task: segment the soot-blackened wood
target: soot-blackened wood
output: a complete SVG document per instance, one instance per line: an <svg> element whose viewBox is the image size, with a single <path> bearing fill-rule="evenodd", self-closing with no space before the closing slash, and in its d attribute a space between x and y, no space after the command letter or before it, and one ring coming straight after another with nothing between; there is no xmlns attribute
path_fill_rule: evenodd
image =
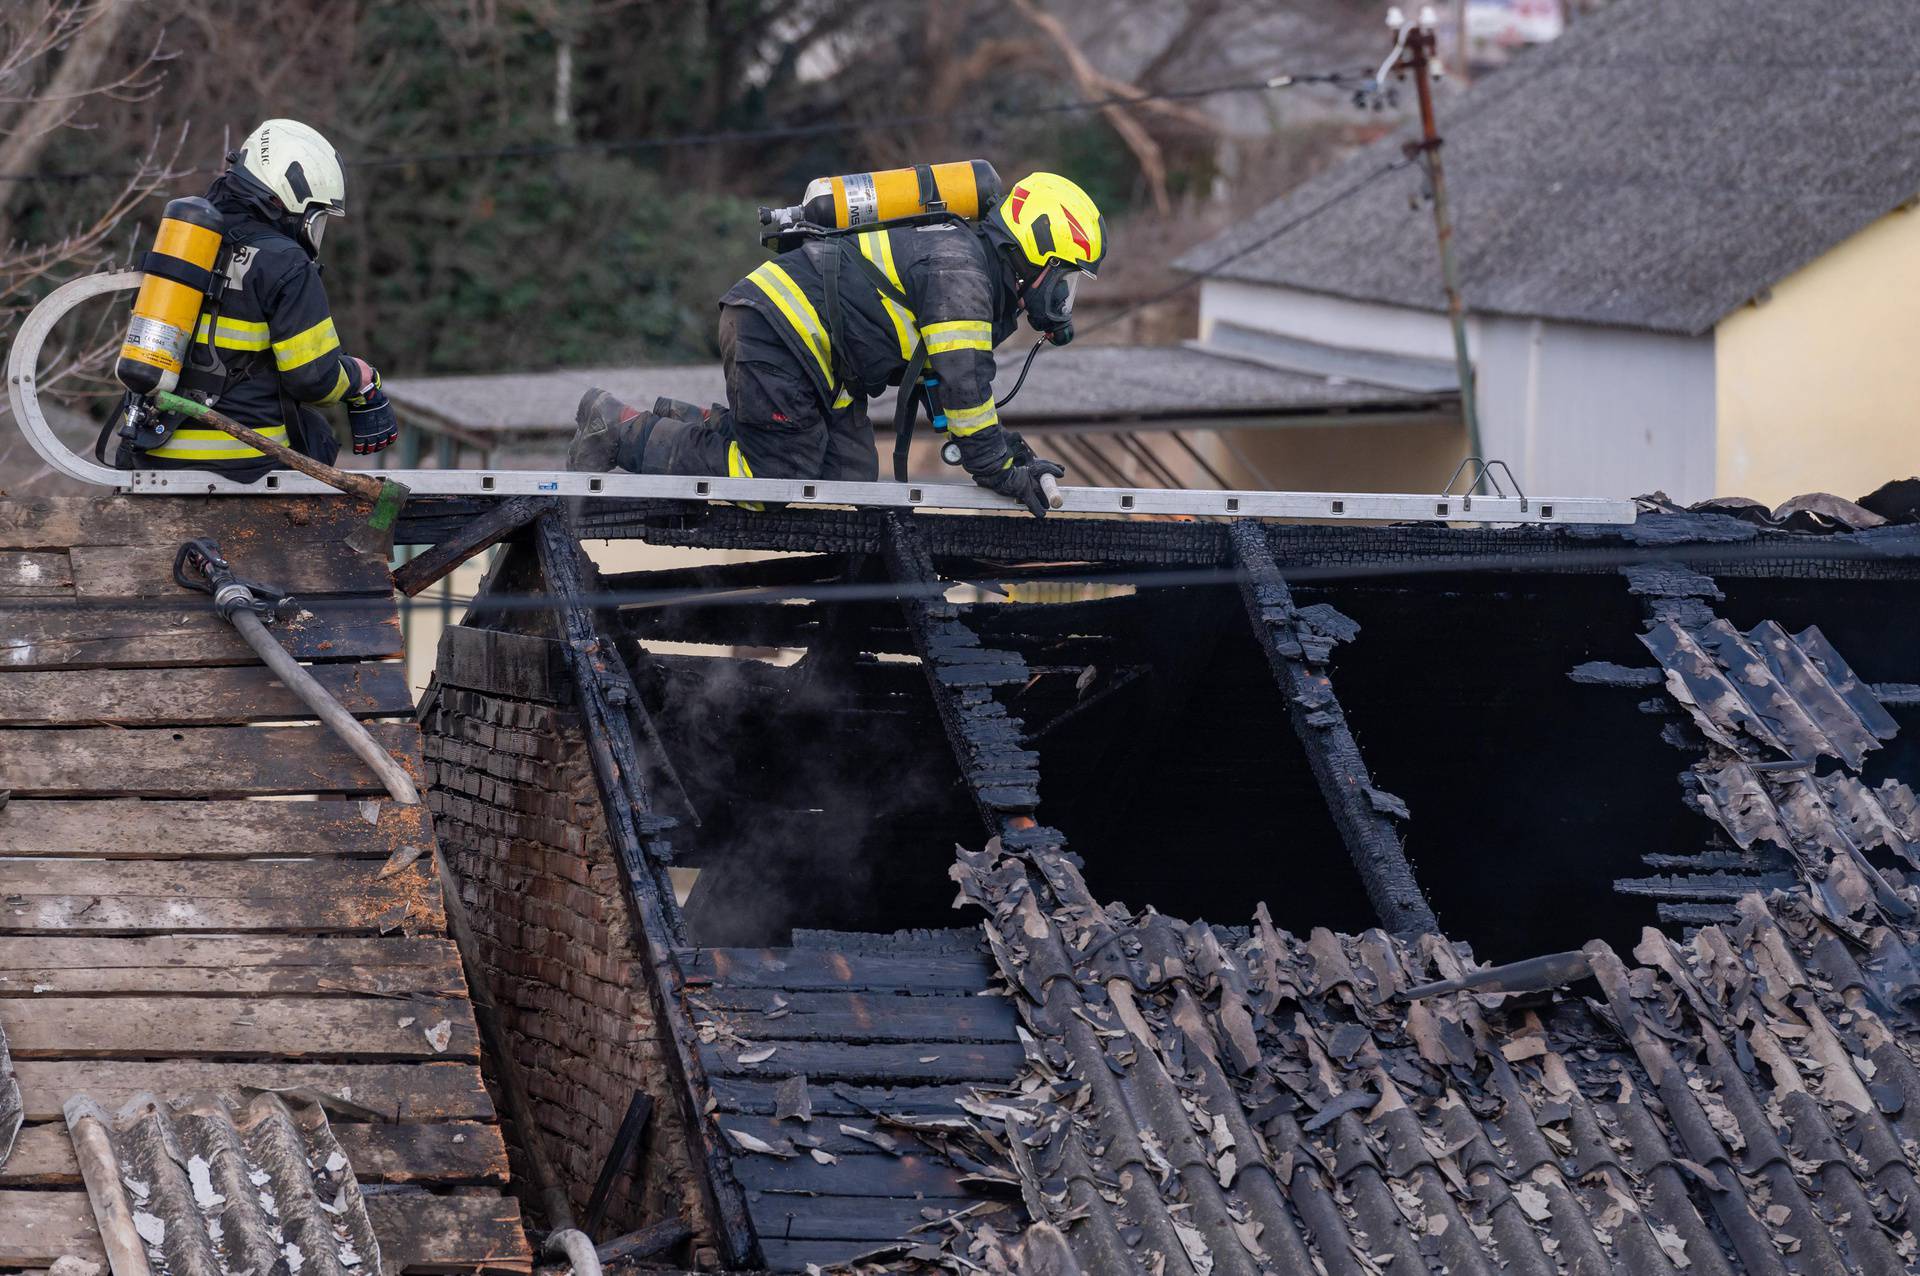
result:
<svg viewBox="0 0 1920 1276"><path fill-rule="evenodd" d="M817 554L733 563L705 564L690 567L604 574L601 583L612 594L672 595L748 588L793 587L838 579L844 562L841 555Z"/></svg>
<svg viewBox="0 0 1920 1276"><path fill-rule="evenodd" d="M635 1263L670 1249L690 1238L693 1232L682 1219L676 1217L661 1220L597 1246L597 1255L604 1268L619 1263Z"/></svg>
<svg viewBox="0 0 1920 1276"><path fill-rule="evenodd" d="M1023 1062L1022 1048L1011 1040L1004 1043L958 1042L927 1044L865 1043L800 1041L776 1043L774 1055L758 1063L742 1063L742 1056L752 1057L766 1046L744 1047L727 1044L701 1047L712 1072L720 1075L777 1080L802 1073L815 1082L842 1081L868 1085L929 1085L960 1081L1012 1083Z"/></svg>
<svg viewBox="0 0 1920 1276"><path fill-rule="evenodd" d="M722 948L686 950L679 956L689 986L716 985L731 988L943 993L968 996L990 985L995 973L991 961L971 955L929 958L857 955L834 950Z"/></svg>
<svg viewBox="0 0 1920 1276"><path fill-rule="evenodd" d="M872 1086L841 1083L808 1087L815 1119L831 1116L869 1116L878 1111L897 1116L952 1116L961 1100L973 1094L973 1086L962 1082L920 1085ZM780 1079L715 1078L715 1096L719 1111L769 1117L780 1110Z"/></svg>
<svg viewBox="0 0 1920 1276"><path fill-rule="evenodd" d="M614 1181L630 1163L652 1114L654 1100L642 1091L636 1091L632 1096L591 1192L582 1228L589 1237L597 1235L604 1216L605 1206Z"/></svg>
<svg viewBox="0 0 1920 1276"><path fill-rule="evenodd" d="M501 502L407 562L393 573L393 585L407 596L412 597L453 571L461 564L512 534L545 511L555 507L557 501L550 497L518 497Z"/></svg>
<svg viewBox="0 0 1920 1276"><path fill-rule="evenodd" d="M535 543L546 588L555 596L560 637L566 647L609 838L621 864L624 889L647 966L657 1023L665 1032L684 1124L697 1145L702 1193L725 1263L742 1268L758 1261L757 1245L743 1191L733 1173L731 1156L704 1108L710 1091L696 1035L687 1010L675 950L681 939L677 911L662 849L651 846L655 825L632 720L625 707L610 703L609 690L638 702L639 697L610 633L592 610L569 601L597 589L597 579L577 540L555 513L536 520Z"/></svg>
<svg viewBox="0 0 1920 1276"><path fill-rule="evenodd" d="M556 641L531 635L473 628L463 624L448 627L442 633L434 673L441 685L471 689L490 694L554 704L570 703L569 675L565 649Z"/></svg>
<svg viewBox="0 0 1920 1276"><path fill-rule="evenodd" d="M1008 1002L975 997L941 998L842 994L836 997L813 997L803 1006L796 998L784 999L788 1004L769 1011L730 1009L716 1015L734 1032L756 1042L804 1040L883 1043L1014 1042L1016 1016Z"/></svg>
<svg viewBox="0 0 1920 1276"><path fill-rule="evenodd" d="M1287 703L1292 726L1377 915L1387 929L1404 936L1439 932L1438 924L1409 864L1392 814L1398 800L1376 790L1326 670L1326 652L1333 640L1313 630L1294 607L1291 593L1274 560L1263 525L1250 519L1231 524L1229 539L1243 598L1256 636Z"/></svg>
<svg viewBox="0 0 1920 1276"><path fill-rule="evenodd" d="M1026 663L1015 653L986 648L962 620L960 608L941 597L940 581L916 518L890 510L882 516L885 560L892 578L902 587L901 606L951 748L990 836L1029 824L1039 803L1038 754L1019 746L1024 726L995 699L994 688L1025 685L1029 677Z"/></svg>
<svg viewBox="0 0 1920 1276"><path fill-rule="evenodd" d="M311 719L313 711L262 665L207 669L12 671L0 678L0 726L155 725L221 725L284 719ZM359 717L410 715L414 703L402 662L356 662L312 666L310 673L344 708Z"/></svg>

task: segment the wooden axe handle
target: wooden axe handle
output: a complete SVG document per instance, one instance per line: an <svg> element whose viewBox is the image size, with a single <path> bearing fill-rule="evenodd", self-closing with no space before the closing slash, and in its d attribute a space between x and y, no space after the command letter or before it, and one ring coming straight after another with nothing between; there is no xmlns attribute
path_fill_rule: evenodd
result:
<svg viewBox="0 0 1920 1276"><path fill-rule="evenodd" d="M266 454L282 464L348 494L370 502L377 502L383 494L384 482L369 475L339 469L303 455L247 426L232 420L210 407L168 392L161 392L155 396L156 405L164 410L182 413L228 433L238 440Z"/></svg>

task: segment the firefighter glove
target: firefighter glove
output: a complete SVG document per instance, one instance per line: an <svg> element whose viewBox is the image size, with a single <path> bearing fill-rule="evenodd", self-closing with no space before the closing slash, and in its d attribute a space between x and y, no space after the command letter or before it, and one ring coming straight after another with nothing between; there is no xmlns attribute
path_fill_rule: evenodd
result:
<svg viewBox="0 0 1920 1276"><path fill-rule="evenodd" d="M1049 475L1056 479L1064 476L1066 470L1056 463L1027 454L1031 457L1024 465L1010 456L1001 469L990 474L975 474L977 483L1026 506L1036 518L1045 516L1049 507L1041 482L1042 475Z"/></svg>
<svg viewBox="0 0 1920 1276"><path fill-rule="evenodd" d="M376 453L391 445L397 437L397 423L393 409L382 388L379 373L366 361L356 358L349 358L350 375L353 381L350 392L345 398L355 454L364 455Z"/></svg>

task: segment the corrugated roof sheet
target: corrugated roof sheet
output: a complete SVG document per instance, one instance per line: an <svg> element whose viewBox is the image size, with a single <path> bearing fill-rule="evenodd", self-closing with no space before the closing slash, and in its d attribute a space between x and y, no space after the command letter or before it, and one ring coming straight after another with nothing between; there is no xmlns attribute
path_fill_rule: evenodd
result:
<svg viewBox="0 0 1920 1276"><path fill-rule="evenodd" d="M1189 1276L1319 1271L1335 1276L1434 1271L1475 1274L1904 1272L1920 1255L1907 1211L1920 1188L1920 1074L1900 1043L1913 1040L1912 1004L1920 990L1913 933L1878 924L1851 933L1820 916L1801 892L1742 899L1733 925L1705 927L1684 945L1650 929L1627 962L1601 942L1470 989L1406 997L1417 986L1464 976L1470 959L1444 939L1276 932L1260 909L1248 931L1231 933L1099 905L1060 851L987 848L956 869L964 895L989 913L988 932L1033 1040L1020 1094L976 1105L1035 1217L1059 1226L1084 1272ZM979 1229L957 1247L977 1260L1002 1243ZM1597 998L1542 991L1591 977Z"/></svg>
<svg viewBox="0 0 1920 1276"><path fill-rule="evenodd" d="M1812 4L1799 0L1621 0L1482 82L1440 118L1463 293L1469 310L1696 334L1920 192L1920 113L1900 106L1920 93L1920 31L1905 0ZM1221 268L1221 276L1436 311L1444 309L1431 209L1419 198L1425 177L1409 168ZM1207 270L1399 155L1405 130L1378 142L1178 260L1184 270Z"/></svg>
<svg viewBox="0 0 1920 1276"><path fill-rule="evenodd" d="M269 1091L209 1093L173 1106L142 1094L110 1117L83 1094L66 1104L70 1130L90 1118L105 1128L117 1163L119 1184L88 1183L97 1211L102 1190L119 1189L154 1273L169 1276L379 1276L382 1268L378 1244L358 1182L318 1103L298 1098L291 1104ZM104 1214L97 1219L104 1230L111 1224Z"/></svg>
<svg viewBox="0 0 1920 1276"><path fill-rule="evenodd" d="M1793 873L1810 884L1817 906L1838 926L1860 926L1886 913L1905 920L1913 913L1868 852L1889 851L1911 866L1920 868L1920 800L1906 784L1891 779L1872 789L1858 776L1869 754L1898 733L1894 719L1816 626L1793 636L1770 620L1743 634L1722 618L1687 627L1671 618L1653 624L1641 640L1662 667L1668 691L1686 711L1704 743L1705 754L1686 774L1690 801L1723 829L1741 856L1708 851L1699 866L1672 877L1623 881L1620 889L1682 902L1661 905L1669 920L1690 920L1724 914L1724 904L1757 884L1740 872Z"/></svg>

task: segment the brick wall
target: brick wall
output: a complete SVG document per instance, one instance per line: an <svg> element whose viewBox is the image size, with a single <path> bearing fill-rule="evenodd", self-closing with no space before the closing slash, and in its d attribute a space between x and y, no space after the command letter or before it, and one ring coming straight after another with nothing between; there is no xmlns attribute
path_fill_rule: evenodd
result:
<svg viewBox="0 0 1920 1276"><path fill-rule="evenodd" d="M678 1213L705 1239L704 1221L671 1068L654 1024L654 1011L576 715L551 642L526 636L457 627L447 630L422 720L435 826L472 917L474 930L551 1158L581 1214L633 1093L643 1088L655 1101L638 1175L616 1180L599 1240Z"/></svg>

